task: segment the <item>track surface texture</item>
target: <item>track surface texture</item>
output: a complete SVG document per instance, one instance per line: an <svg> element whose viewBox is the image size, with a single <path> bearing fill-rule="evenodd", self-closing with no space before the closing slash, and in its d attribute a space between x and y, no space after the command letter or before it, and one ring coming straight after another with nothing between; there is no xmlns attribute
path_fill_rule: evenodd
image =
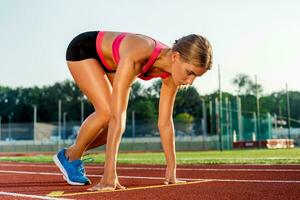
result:
<svg viewBox="0 0 300 200"><path fill-rule="evenodd" d="M300 165L179 165L177 168L177 177L181 180L186 180L188 183L175 185L163 185L165 166L157 165L118 165L117 170L121 184L127 187L127 189L107 192L90 192L86 190L92 186L71 186L66 183L58 169L53 163L30 163L8 162L0 162L0 199L97 199L124 199L128 200L143 199L149 199L153 200L162 199L203 199L207 200L226 199L265 199L269 200L280 199L300 199ZM89 164L85 166L88 176L91 180L93 185L97 184L101 178L103 173L103 165L97 164Z"/></svg>

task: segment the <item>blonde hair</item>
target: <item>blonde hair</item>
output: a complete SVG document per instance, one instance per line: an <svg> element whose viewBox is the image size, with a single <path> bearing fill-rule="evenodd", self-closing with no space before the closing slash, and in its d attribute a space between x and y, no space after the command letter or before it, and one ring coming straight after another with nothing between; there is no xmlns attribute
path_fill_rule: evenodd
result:
<svg viewBox="0 0 300 200"><path fill-rule="evenodd" d="M184 61L194 65L196 66L203 67L206 69L211 69L212 65L212 47L209 41L204 37L200 35L195 34L191 34L181 38L178 40L176 40L172 48L173 51L179 52L181 57Z"/></svg>

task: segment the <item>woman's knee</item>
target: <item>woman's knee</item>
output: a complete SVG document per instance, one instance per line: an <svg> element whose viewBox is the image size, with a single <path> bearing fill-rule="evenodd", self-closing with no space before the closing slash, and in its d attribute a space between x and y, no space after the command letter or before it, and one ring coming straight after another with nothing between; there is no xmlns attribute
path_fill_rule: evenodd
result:
<svg viewBox="0 0 300 200"><path fill-rule="evenodd" d="M95 113L97 118L105 124L108 125L111 118L111 114L110 110L96 110Z"/></svg>

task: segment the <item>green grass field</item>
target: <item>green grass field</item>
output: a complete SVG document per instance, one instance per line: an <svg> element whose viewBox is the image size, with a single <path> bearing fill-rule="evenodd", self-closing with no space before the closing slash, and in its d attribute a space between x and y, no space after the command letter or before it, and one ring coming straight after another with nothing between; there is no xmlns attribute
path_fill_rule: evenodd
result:
<svg viewBox="0 0 300 200"><path fill-rule="evenodd" d="M177 163L180 164L300 164L300 148L296 148L294 149L278 149L272 150L268 149L256 150L242 150L222 151L224 152L216 151L187 152L177 152ZM153 153L148 152L144 153L120 153L118 156L118 163L137 164L165 164L164 155L162 152L157 152ZM0 161L7 161L30 162L52 162L52 155L44 155L40 155L32 156L5 156L0 157ZM94 161L87 161L90 162L99 163L103 163L105 158L105 153L93 154L91 153L84 158L90 157L94 159Z"/></svg>

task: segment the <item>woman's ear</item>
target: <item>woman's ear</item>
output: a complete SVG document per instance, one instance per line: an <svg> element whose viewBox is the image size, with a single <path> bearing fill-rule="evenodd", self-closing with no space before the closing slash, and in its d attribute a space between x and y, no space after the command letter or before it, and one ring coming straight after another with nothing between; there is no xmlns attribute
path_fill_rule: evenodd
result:
<svg viewBox="0 0 300 200"><path fill-rule="evenodd" d="M179 52L176 51L172 53L172 62L178 61L180 59L180 55Z"/></svg>

